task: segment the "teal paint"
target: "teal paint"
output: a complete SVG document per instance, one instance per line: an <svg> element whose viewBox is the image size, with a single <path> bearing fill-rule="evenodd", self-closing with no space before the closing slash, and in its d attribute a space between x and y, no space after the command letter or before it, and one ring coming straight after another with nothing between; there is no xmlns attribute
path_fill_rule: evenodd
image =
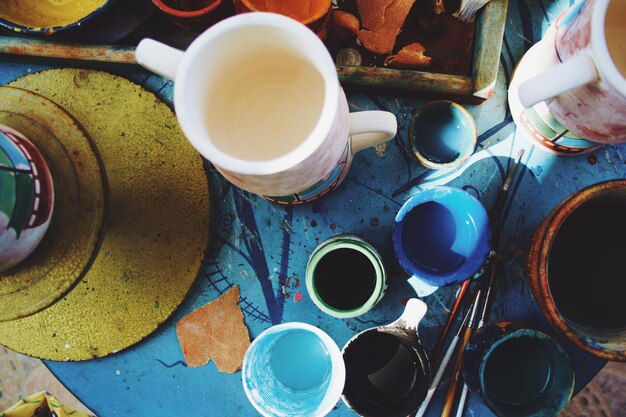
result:
<svg viewBox="0 0 626 417"><path fill-rule="evenodd" d="M272 371L281 383L294 390L305 390L314 389L322 385L329 377L331 370L331 359L321 340L315 334L301 330L293 330L280 338L273 347L270 362Z"/></svg>

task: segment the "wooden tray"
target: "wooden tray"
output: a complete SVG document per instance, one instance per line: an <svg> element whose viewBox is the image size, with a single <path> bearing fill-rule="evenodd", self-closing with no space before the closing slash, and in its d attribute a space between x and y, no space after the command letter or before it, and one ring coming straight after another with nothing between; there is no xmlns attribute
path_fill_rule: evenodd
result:
<svg viewBox="0 0 626 417"><path fill-rule="evenodd" d="M360 66L337 66L341 83L369 87L399 90L441 97L451 97L473 101L482 101L492 96L496 83L508 4L508 0L492 0L479 12L473 25L459 23L451 14L459 3L448 0L446 14L436 18L439 24L444 25L447 35L430 37L417 33L405 24L405 28L398 38L394 52L402 45L412 42L419 41L426 49L426 55L434 57L430 70L422 71L386 68L381 65L381 59L376 60L360 46L364 63ZM417 2L407 19L407 23L415 20L415 14L420 12ZM331 47L331 52L338 53Z"/></svg>
<svg viewBox="0 0 626 417"><path fill-rule="evenodd" d="M348 43L336 44L331 37L326 44L334 58L341 48L350 47L358 48L363 63L359 66L337 65L340 82L347 88L373 90L379 93L386 93L422 95L441 98L445 97L465 101L480 102L492 96L496 85L499 62L508 4L508 0L491 0L478 14L474 24L463 24L450 14L457 9L459 0L446 0L447 13L439 16L431 15L427 18L444 27L445 36L425 35L407 25L398 37L394 52L404 45L417 41L426 47L426 55L433 57L432 65L425 71L385 68L382 63L385 56L372 54L356 44L356 38L349 39ZM0 52L45 56L134 63L134 48L124 45L135 45L146 36L184 50L198 34L177 27L159 13L155 13L152 17L122 40L114 44L93 46L77 45L83 42L80 32L73 35L73 43L55 44L37 39L20 39L18 47L6 37L0 39ZM340 9L356 13L353 0L339 1ZM407 18L407 22L414 21L421 8L418 1Z"/></svg>

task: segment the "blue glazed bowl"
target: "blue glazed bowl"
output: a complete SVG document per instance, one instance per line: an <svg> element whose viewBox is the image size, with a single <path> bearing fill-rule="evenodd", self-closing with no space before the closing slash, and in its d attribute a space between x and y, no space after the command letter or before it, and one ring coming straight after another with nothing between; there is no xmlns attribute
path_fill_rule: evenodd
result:
<svg viewBox="0 0 626 417"><path fill-rule="evenodd" d="M69 23L57 24L53 23L56 18L51 18L50 24L42 25L37 23L33 20L33 16L39 16L39 18L46 13L45 7L39 6L33 6L37 4L51 7L47 1L39 3L32 1L27 4L20 4L20 9L25 10L29 7L34 9L31 13L25 13L26 17L19 17L16 15L12 15L13 10L10 5L13 2L9 2L4 5L0 4L0 25L16 32L37 35L51 35L55 33L79 28L83 25L109 8L116 0L102 0L101 4L94 4L93 8L86 10L82 16L78 16ZM64 6L69 7L65 3Z"/></svg>
<svg viewBox="0 0 626 417"><path fill-rule="evenodd" d="M475 149L477 137L477 129L472 115L462 106L451 101L441 100L428 103L413 116L408 131L410 145L413 153L420 163L428 168L435 169L453 168L460 165L472 155Z"/></svg>
<svg viewBox="0 0 626 417"><path fill-rule="evenodd" d="M482 267L486 261L491 250L491 236L488 215L485 209L478 200L463 190L444 186L419 192L405 203L397 214L393 225L392 240L395 253L400 265L411 275L421 281L435 287L457 284L474 276Z"/></svg>

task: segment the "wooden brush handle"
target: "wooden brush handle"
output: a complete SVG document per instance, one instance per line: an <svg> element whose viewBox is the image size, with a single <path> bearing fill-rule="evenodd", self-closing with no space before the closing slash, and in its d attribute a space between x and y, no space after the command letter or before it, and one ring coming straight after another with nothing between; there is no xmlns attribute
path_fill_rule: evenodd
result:
<svg viewBox="0 0 626 417"><path fill-rule="evenodd" d="M135 57L135 48L127 46L97 45L73 44L47 41L15 37L6 37L0 36L0 53L28 56L32 56L52 58L104 62L127 64L137 64Z"/></svg>

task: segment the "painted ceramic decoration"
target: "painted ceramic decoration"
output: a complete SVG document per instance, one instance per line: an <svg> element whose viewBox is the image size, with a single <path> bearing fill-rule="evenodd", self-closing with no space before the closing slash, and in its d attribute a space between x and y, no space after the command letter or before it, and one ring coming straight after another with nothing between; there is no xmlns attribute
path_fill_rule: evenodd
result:
<svg viewBox="0 0 626 417"><path fill-rule="evenodd" d="M174 103L181 128L190 142L229 181L238 187L280 204L301 204L317 199L336 188L347 174L354 153L391 139L397 131L396 115L382 111L349 112L346 96L340 86L333 60L321 40L300 23L279 14L257 12L241 14L221 21L199 36L184 53L150 39L141 40L136 52L137 61L148 69L175 81Z"/></svg>
<svg viewBox="0 0 626 417"><path fill-rule="evenodd" d="M43 157L37 148L20 133L7 126L0 125L0 272L10 269L30 255L40 243L49 226L52 216L54 200L54 192L52 178L48 167Z"/></svg>
<svg viewBox="0 0 626 417"><path fill-rule="evenodd" d="M614 144L626 142L626 22L623 17L626 12L626 3L620 0L579 0L559 17L553 24L542 41L541 54L535 54L535 66L546 69L542 73L522 83L518 88L519 99L524 107L530 107L544 100L550 111L561 124L578 136L597 142Z"/></svg>
<svg viewBox="0 0 626 417"><path fill-rule="evenodd" d="M62 298L48 307L27 317L0 323L0 339L5 346L30 356L58 361L85 360L110 355L138 342L158 328L182 302L198 275L210 236L211 202L208 180L202 160L177 127L176 118L172 110L152 93L124 78L100 71L77 69L53 69L25 76L13 82L11 86L37 91L38 95L52 99L70 113L93 141L106 174L107 187L105 191L106 225L103 229L89 268ZM160 173L155 180L155 166Z"/></svg>
<svg viewBox="0 0 626 417"><path fill-rule="evenodd" d="M624 312L623 296L626 291L626 282L623 278L623 247L621 241L626 231L626 222L624 215L626 208L626 180L614 180L600 183L586 188L572 195L558 205L537 229L531 240L526 261L526 280L531 291L548 322L580 349L604 359L612 361L626 361L626 316Z"/></svg>
<svg viewBox="0 0 626 417"><path fill-rule="evenodd" d="M93 254L100 241L105 209L105 180L100 161L92 142L75 120L56 104L41 96L24 89L2 86L0 90L0 124L10 126L28 138L46 158L49 169L54 175L54 216L43 240L35 252L16 266L3 273L0 282L0 322L13 320L33 314L46 308L58 300L79 280L91 263Z"/></svg>
<svg viewBox="0 0 626 417"><path fill-rule="evenodd" d="M40 0L3 0L0 4L0 25L4 26L17 32L38 33L49 35L59 31L80 27L85 22L106 9L115 0L66 0L62 1Z"/></svg>
<svg viewBox="0 0 626 417"><path fill-rule="evenodd" d="M484 403L499 417L553 417L563 410L571 398L574 387L574 373L567 355L557 342L545 333L510 322L500 322L485 326L477 330L468 343L464 352L462 367L465 381L471 391L479 396Z"/></svg>

